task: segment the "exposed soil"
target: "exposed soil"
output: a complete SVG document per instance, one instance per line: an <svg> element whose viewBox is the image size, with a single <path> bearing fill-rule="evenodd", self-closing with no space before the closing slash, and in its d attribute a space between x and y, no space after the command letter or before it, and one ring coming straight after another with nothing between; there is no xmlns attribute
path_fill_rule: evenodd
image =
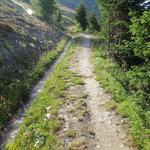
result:
<svg viewBox="0 0 150 150"><path fill-rule="evenodd" d="M90 36L83 34L81 40L78 45L74 52L73 56L70 62L70 70L74 72L77 76L81 77L84 82L84 84L74 86L70 84L67 91L66 90L66 95L64 104L60 111L59 116L64 122L64 125L62 129L59 133L59 137L61 141L61 149L70 150L86 150L84 149L91 150L135 150L131 143L132 143L130 138L125 127L125 123L124 120L117 116L114 111L107 111L105 104L111 100L111 96L104 91L96 80L95 74L94 76L93 71L93 66L90 61L91 50L90 47Z"/></svg>

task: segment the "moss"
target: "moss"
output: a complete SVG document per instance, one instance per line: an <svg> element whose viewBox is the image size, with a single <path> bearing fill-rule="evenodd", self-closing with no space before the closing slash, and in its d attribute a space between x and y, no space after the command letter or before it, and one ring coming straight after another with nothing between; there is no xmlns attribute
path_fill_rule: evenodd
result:
<svg viewBox="0 0 150 150"><path fill-rule="evenodd" d="M109 101L104 104L106 108L108 111L115 110L116 110L117 106L117 103L115 101L111 100Z"/></svg>
<svg viewBox="0 0 150 150"><path fill-rule="evenodd" d="M70 143L69 148L69 150L82 150L86 148L85 143L85 141L81 140L74 140Z"/></svg>
<svg viewBox="0 0 150 150"><path fill-rule="evenodd" d="M76 131L72 129L68 129L66 133L66 135L70 138L75 138L76 136Z"/></svg>

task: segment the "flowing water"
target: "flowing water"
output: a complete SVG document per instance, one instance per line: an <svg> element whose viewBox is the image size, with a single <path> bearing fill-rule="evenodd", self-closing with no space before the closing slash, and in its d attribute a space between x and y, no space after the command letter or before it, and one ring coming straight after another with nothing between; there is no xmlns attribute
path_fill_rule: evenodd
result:
<svg viewBox="0 0 150 150"><path fill-rule="evenodd" d="M66 45L63 51L58 58L53 64L44 74L42 79L40 80L39 81L32 89L30 93L30 98L27 104L26 104L22 106L21 107L18 112L12 119L8 124L4 130L1 137L0 138L0 150L4 150L4 147L6 143L15 138L15 137L19 130L19 124L23 121L24 115L26 111L30 106L33 101L41 91L43 87L45 82L49 77L53 71L55 67L59 62L60 60L65 54L72 40L70 40Z"/></svg>

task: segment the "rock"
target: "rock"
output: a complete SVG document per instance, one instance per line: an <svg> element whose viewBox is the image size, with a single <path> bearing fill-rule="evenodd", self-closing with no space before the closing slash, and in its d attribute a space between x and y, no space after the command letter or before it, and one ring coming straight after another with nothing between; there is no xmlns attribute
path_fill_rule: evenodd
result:
<svg viewBox="0 0 150 150"><path fill-rule="evenodd" d="M124 123L124 120L121 120L121 123Z"/></svg>
<svg viewBox="0 0 150 150"><path fill-rule="evenodd" d="M98 145L96 146L97 150L100 150L100 146Z"/></svg>
<svg viewBox="0 0 150 150"><path fill-rule="evenodd" d="M50 120L52 117L52 115L48 113L47 113L45 117L45 119Z"/></svg>

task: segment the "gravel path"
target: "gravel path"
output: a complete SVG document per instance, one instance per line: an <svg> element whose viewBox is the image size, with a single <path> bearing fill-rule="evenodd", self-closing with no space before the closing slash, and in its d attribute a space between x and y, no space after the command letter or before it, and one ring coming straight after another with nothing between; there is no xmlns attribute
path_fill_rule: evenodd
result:
<svg viewBox="0 0 150 150"><path fill-rule="evenodd" d="M99 84L96 80L95 76L93 73L93 66L90 61L91 50L90 47L90 36L85 34L83 34L83 41L78 47L76 52L77 62L76 69L78 73L78 74L82 76L85 83L85 88L87 91L89 95L89 97L87 101L91 114L91 120L95 133L96 147L91 150L97 149L95 150L132 150L136 149L132 147L131 144L129 137L127 135L125 128L123 127L124 121L113 112L111 112L107 111L104 104L109 101L110 101L111 97L101 88Z"/></svg>

